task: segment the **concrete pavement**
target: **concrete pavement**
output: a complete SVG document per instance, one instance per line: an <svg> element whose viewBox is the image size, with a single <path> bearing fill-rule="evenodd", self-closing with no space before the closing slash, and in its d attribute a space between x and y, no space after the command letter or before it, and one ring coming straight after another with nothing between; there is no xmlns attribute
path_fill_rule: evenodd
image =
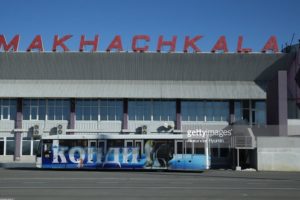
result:
<svg viewBox="0 0 300 200"><path fill-rule="evenodd" d="M66 171L40 170L0 169L0 199L87 199L173 199L241 199L294 199L299 199L300 195L300 173L278 172L247 172L225 171L208 171L201 173L167 172L145 172L123 171Z"/></svg>

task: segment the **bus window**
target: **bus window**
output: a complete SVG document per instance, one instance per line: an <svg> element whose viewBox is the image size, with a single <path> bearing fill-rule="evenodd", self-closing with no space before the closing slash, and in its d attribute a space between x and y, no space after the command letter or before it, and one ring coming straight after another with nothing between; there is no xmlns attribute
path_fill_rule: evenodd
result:
<svg viewBox="0 0 300 200"><path fill-rule="evenodd" d="M204 154L205 152L205 148L204 143L199 142L195 142L194 145L194 153L197 154Z"/></svg>
<svg viewBox="0 0 300 200"><path fill-rule="evenodd" d="M176 140L175 143L175 154L183 154L183 141L181 140Z"/></svg>
<svg viewBox="0 0 300 200"><path fill-rule="evenodd" d="M194 153L193 150L193 142L190 142L186 141L186 154L193 154Z"/></svg>

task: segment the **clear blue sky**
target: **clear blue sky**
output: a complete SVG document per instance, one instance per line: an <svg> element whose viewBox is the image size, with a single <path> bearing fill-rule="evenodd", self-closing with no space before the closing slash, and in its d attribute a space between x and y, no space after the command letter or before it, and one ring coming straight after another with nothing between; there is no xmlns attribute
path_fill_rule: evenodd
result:
<svg viewBox="0 0 300 200"><path fill-rule="evenodd" d="M1 0L0 24L1 28L0 34L4 34L9 41L17 33L21 34L20 49L25 51L35 34L42 34L44 46L48 52L51 48L54 34L72 34L73 38L66 43L72 51L78 50L80 34L84 34L89 38L93 38L95 34L100 34L100 41L98 49L104 50L115 35L119 33L122 37L124 49L128 51L131 47L131 37L136 34L147 34L151 36L150 49L155 50L158 36L162 34L168 39L173 35L178 35L177 51L182 50L183 46L183 39L185 35L193 36L199 34L205 36L197 43L202 51L209 51L221 34L226 36L230 51L235 51L237 43L237 36L244 35L244 47L251 47L255 51L260 51L270 35L277 35L279 47L286 42L290 42L293 33L296 33L294 43L300 39L300 0L147 0L76 0L48 0Z"/></svg>

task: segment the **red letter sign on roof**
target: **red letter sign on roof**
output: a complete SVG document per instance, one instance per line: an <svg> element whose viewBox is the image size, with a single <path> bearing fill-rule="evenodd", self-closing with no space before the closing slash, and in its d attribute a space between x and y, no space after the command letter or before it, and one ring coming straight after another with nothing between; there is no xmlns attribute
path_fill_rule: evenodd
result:
<svg viewBox="0 0 300 200"><path fill-rule="evenodd" d="M170 46L170 48L169 52L174 52L176 48L176 46L177 36L173 36L171 41L163 41L163 36L160 36L158 42L157 48L157 52L161 52L161 48L164 46Z"/></svg>
<svg viewBox="0 0 300 200"><path fill-rule="evenodd" d="M198 35L193 38L191 40L188 35L187 37L186 35L184 45L184 50L182 51L187 52L188 52L188 48L190 47L194 49L195 52L199 52L201 51L200 48L197 47L195 43L204 36Z"/></svg>
<svg viewBox="0 0 300 200"><path fill-rule="evenodd" d="M112 50L110 49L117 49L119 51L123 51L121 36L120 35L116 35L112 42L110 44L107 49L108 52Z"/></svg>
<svg viewBox="0 0 300 200"><path fill-rule="evenodd" d="M279 51L278 48L277 40L275 36L271 36L263 48L262 51L264 53L268 51L273 51L275 53Z"/></svg>
<svg viewBox="0 0 300 200"><path fill-rule="evenodd" d="M41 53L43 50L42 38L41 35L36 35L36 36L31 43L27 49L27 51L31 51L33 49L38 49Z"/></svg>
<svg viewBox="0 0 300 200"><path fill-rule="evenodd" d="M213 52L213 53L217 51L221 51L221 49L224 53L227 52L228 52L227 44L225 36L221 36L218 40L217 42L212 49L211 52Z"/></svg>
<svg viewBox="0 0 300 200"><path fill-rule="evenodd" d="M12 48L15 53L18 49L19 40L20 36L19 35L15 35L13 39L9 42L9 44L6 43L6 40L4 35L0 35L0 48L1 50L2 45L5 52L6 52L10 50Z"/></svg>
<svg viewBox="0 0 300 200"><path fill-rule="evenodd" d="M55 51L57 50L57 46L61 46L64 52L69 51L68 47L64 44L64 42L72 37L72 35L67 35L63 36L60 40L58 36L59 35L55 35L53 44L52 51L56 52Z"/></svg>
<svg viewBox="0 0 300 200"><path fill-rule="evenodd" d="M238 41L237 52L240 53L248 53L252 51L252 49L250 48L242 48L243 38L243 36L239 36Z"/></svg>
<svg viewBox="0 0 300 200"><path fill-rule="evenodd" d="M151 41L150 40L150 37L147 35L136 35L133 37L132 44L132 49L135 53L137 51L144 52L146 51L150 48L148 47L150 46L146 45L143 47L137 47L137 41L139 40L143 40L147 42Z"/></svg>
<svg viewBox="0 0 300 200"><path fill-rule="evenodd" d="M93 47L92 52L98 51L97 50L99 38L99 35L95 35L94 40L88 40L90 41L86 40L88 41L85 40L85 35L81 35L81 37L79 51L84 51L84 46L87 45L92 45Z"/></svg>

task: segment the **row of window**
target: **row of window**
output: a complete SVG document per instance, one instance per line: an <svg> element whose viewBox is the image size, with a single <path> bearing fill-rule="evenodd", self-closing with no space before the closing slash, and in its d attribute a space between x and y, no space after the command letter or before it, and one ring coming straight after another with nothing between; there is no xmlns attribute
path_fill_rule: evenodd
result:
<svg viewBox="0 0 300 200"><path fill-rule="evenodd" d="M176 121L176 100L145 100L137 99L137 100L128 100L128 110L129 120L152 121ZM75 104L76 112L76 120L99 120L121 121L123 114L123 101L118 99L78 99ZM70 114L70 99L24 99L23 104L23 120L69 120ZM228 121L229 117L229 101L189 101L183 100L181 103L181 107L182 121ZM235 122L244 121L255 124L265 124L266 120L266 106L265 101L255 101L244 100L242 101L234 101ZM1 120L10 119L15 119L16 111L16 99L0 99L1 115Z"/></svg>
<svg viewBox="0 0 300 200"><path fill-rule="evenodd" d="M21 149L21 155L36 155L36 154L38 150L39 140L34 140L31 138L22 138ZM0 155L14 155L15 147L15 141L13 137L7 137L5 138L0 138Z"/></svg>

